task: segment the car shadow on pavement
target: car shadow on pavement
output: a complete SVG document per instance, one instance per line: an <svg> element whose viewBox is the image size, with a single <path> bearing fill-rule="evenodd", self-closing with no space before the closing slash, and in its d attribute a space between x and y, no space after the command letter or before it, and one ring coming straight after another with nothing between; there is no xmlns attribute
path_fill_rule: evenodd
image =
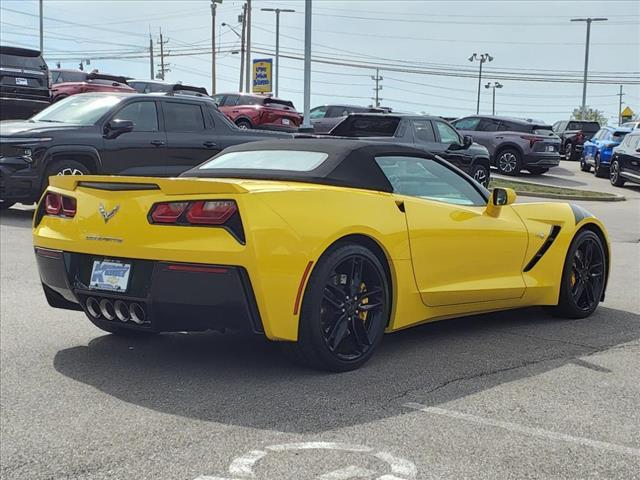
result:
<svg viewBox="0 0 640 480"><path fill-rule="evenodd" d="M26 228L31 228L34 209L28 209L26 210L14 208L10 208L5 210L0 211L0 225L5 226L21 227Z"/></svg>
<svg viewBox="0 0 640 480"><path fill-rule="evenodd" d="M232 425L297 433L314 433L369 422L404 413L403 404L412 401L435 405L479 392L500 384L532 376L572 363L608 374L585 356L640 339L640 315L601 307L590 319L570 321L551 318L544 310L535 308L483 315L428 324L386 336L373 359L360 370L341 374L332 374L305 369L288 363L279 352L278 345L256 337L210 333L160 335L152 338L133 340L109 335L97 337L86 345L61 350L55 356L54 367L61 374L127 402L164 413Z"/></svg>

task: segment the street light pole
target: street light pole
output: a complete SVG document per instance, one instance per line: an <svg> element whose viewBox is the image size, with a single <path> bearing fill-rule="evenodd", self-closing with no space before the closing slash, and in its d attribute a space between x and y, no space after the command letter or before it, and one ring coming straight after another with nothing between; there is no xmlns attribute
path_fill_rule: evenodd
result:
<svg viewBox="0 0 640 480"><path fill-rule="evenodd" d="M221 23L221 27L227 27L236 34L241 41L240 58L240 66L239 83L239 87L238 92L242 92L244 78L243 74L244 70L244 35L245 31L244 29L245 11L246 3L243 9L243 13L239 15L238 19L243 25L242 31L242 35L233 27L225 22ZM235 51L231 53L239 53Z"/></svg>
<svg viewBox="0 0 640 480"><path fill-rule="evenodd" d="M245 64L246 74L245 91L250 94L251 90L251 74L252 76L251 54L251 0L246 0L245 9L245 37L246 48L245 46L246 55Z"/></svg>
<svg viewBox="0 0 640 480"><path fill-rule="evenodd" d="M471 62L476 61L480 62L479 63L478 89L477 92L477 107L476 114L479 114L480 100L481 85L482 73L482 67L485 62L489 62L493 61L493 57L488 53L480 54L474 53L467 59Z"/></svg>
<svg viewBox="0 0 640 480"><path fill-rule="evenodd" d="M586 34L585 61L584 66L583 87L582 102L581 109L584 111L586 108L586 99L587 83L588 67L589 53L590 39L590 35L591 23L595 21L607 21L607 18L593 18L589 17L587 18L574 18L569 21L574 22L586 22L587 25Z"/></svg>
<svg viewBox="0 0 640 480"><path fill-rule="evenodd" d="M309 114L310 116L310 98L311 76L311 41L312 19L312 0L305 0L305 29L304 58L304 105L303 128L307 129L311 128Z"/></svg>
<svg viewBox="0 0 640 480"><path fill-rule="evenodd" d="M45 55L43 50L44 46L44 38L43 40L44 35L43 28L43 0L39 0L39 41L40 51L41 55Z"/></svg>
<svg viewBox="0 0 640 480"><path fill-rule="evenodd" d="M275 70L275 96L278 97L279 81L279 39L280 17L280 12L289 13L289 12L293 13L296 11L291 9L267 8L262 8L261 11L275 12L276 16L276 31Z"/></svg>
<svg viewBox="0 0 640 480"><path fill-rule="evenodd" d="M211 83L211 95L216 94L216 57L215 34L216 8L218 3L222 4L222 0L211 0L211 13L212 17L211 32L211 41L212 49L211 64L212 62L211 71L212 78Z"/></svg>
<svg viewBox="0 0 640 480"><path fill-rule="evenodd" d="M491 88L493 89L492 96L492 115L495 115L495 108L496 88L500 89L504 86L498 82L488 82L485 86L486 89Z"/></svg>

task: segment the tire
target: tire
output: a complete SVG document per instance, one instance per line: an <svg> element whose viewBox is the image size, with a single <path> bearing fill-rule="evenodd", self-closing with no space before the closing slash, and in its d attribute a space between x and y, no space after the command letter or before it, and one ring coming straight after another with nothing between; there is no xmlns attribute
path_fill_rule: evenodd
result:
<svg viewBox="0 0 640 480"><path fill-rule="evenodd" d="M490 179L490 172L488 167L482 164L474 164L472 167L471 175L474 180L482 185L486 188L488 188Z"/></svg>
<svg viewBox="0 0 640 480"><path fill-rule="evenodd" d="M129 338L140 338L149 337L159 334L154 331L148 331L125 328L126 327L119 327L118 325L114 325L109 322L94 319L89 316L88 317L93 325L102 330L106 332L117 336Z"/></svg>
<svg viewBox="0 0 640 480"><path fill-rule="evenodd" d="M309 367L336 372L343 372L359 368L369 359L381 341L390 316L391 309L388 279L381 261L368 249L358 244L342 243L325 252L316 265L309 279L303 299L299 323L298 342L282 344L291 358ZM360 270L360 275L351 273Z"/></svg>
<svg viewBox="0 0 640 480"><path fill-rule="evenodd" d="M46 170L46 175L44 181L43 189L48 186L48 179L50 176L61 175L87 175L91 173L85 165L79 162L72 160L59 160L51 163Z"/></svg>
<svg viewBox="0 0 640 480"><path fill-rule="evenodd" d="M549 171L549 168L539 167L530 167L526 169L533 175L540 175L545 173Z"/></svg>
<svg viewBox="0 0 640 480"><path fill-rule="evenodd" d="M570 141L565 144L564 152L565 160L573 160L573 158L575 154L573 145Z"/></svg>
<svg viewBox="0 0 640 480"><path fill-rule="evenodd" d="M614 159L611 164L610 169L609 175L610 181L613 186L621 187L625 185L625 180L620 174L620 163L618 159Z"/></svg>
<svg viewBox="0 0 640 480"><path fill-rule="evenodd" d="M13 202L4 200L0 200L0 210L4 210L8 209L13 206L16 202Z"/></svg>
<svg viewBox="0 0 640 480"><path fill-rule="evenodd" d="M591 166L587 164L583 155L580 159L580 170L584 172L590 172L591 170Z"/></svg>
<svg viewBox="0 0 640 480"><path fill-rule="evenodd" d="M520 171L522 167L522 162L520 153L516 150L511 148L507 148L509 149L502 150L496 159L496 165L498 170L501 174L508 175L517 175Z"/></svg>
<svg viewBox="0 0 640 480"><path fill-rule="evenodd" d="M595 157L594 163L595 163L594 171L594 175L599 178L601 178L605 177L608 173L608 169L607 167L603 167L600 163L600 155L598 152Z"/></svg>
<svg viewBox="0 0 640 480"><path fill-rule="evenodd" d="M235 122L236 126L241 129L252 129L252 125L251 124L248 120L240 119Z"/></svg>
<svg viewBox="0 0 640 480"><path fill-rule="evenodd" d="M556 316L573 319L585 318L593 313L601 300L604 290L607 267L607 262L603 243L599 236L591 230L582 230L573 239L567 253L564 264L558 305L552 308L552 313ZM582 294L578 295L576 290L580 290L581 277L582 275L594 282L591 289L583 285ZM587 243L593 248L590 262L585 262ZM586 272L577 272L573 267L581 262L587 267ZM577 251L582 252L582 261L576 261ZM599 277L594 277L595 273Z"/></svg>

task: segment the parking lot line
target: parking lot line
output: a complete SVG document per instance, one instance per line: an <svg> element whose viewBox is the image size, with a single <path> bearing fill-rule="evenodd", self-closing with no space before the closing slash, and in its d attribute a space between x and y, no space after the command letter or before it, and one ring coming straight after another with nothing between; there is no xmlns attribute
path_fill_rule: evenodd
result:
<svg viewBox="0 0 640 480"><path fill-rule="evenodd" d="M534 427L529 427L511 422L487 418L452 410L445 409L437 407L430 407L417 403L410 402L403 406L409 408L423 412L447 417L483 425L490 426L529 436L573 443L601 450L640 457L640 449L625 446L556 432Z"/></svg>

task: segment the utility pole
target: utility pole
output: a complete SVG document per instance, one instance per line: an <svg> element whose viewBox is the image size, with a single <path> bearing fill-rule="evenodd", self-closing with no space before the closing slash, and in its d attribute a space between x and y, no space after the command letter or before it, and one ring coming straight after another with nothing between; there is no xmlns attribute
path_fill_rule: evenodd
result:
<svg viewBox="0 0 640 480"><path fill-rule="evenodd" d="M251 52L251 0L246 0L246 12L245 16L246 22L246 39L245 37L246 45L245 49L246 51L246 55L245 64L246 72L245 91L249 94L251 91L251 79L252 75Z"/></svg>
<svg viewBox="0 0 640 480"><path fill-rule="evenodd" d="M486 89L492 88L493 92L492 93L492 115L495 115L495 107L496 89L504 88L503 87L503 85L498 82L488 82L485 86Z"/></svg>
<svg viewBox="0 0 640 480"><path fill-rule="evenodd" d="M149 44L150 64L150 79L154 79L155 78L154 69L154 56L153 45L153 41L151 33L149 35Z"/></svg>
<svg viewBox="0 0 640 480"><path fill-rule="evenodd" d="M242 21L241 47L240 54L241 58L240 59L240 66L239 92L243 92L243 77L245 66L245 45L246 35L247 13L247 5L246 2L243 6ZM246 67L248 71L248 64ZM248 72L247 75L248 78Z"/></svg>
<svg viewBox="0 0 640 480"><path fill-rule="evenodd" d="M304 92L303 96L304 100L303 121L302 128L309 130L311 127L309 115L310 115L310 106L311 70L311 45L312 23L312 0L305 0L305 24L304 57Z"/></svg>
<svg viewBox="0 0 640 480"><path fill-rule="evenodd" d="M159 38L160 50L160 71L156 77L164 81L165 79L165 74L171 70L168 67L169 63L165 65L164 58L164 45L169 42L163 40L163 35L160 28Z"/></svg>
<svg viewBox="0 0 640 480"><path fill-rule="evenodd" d="M622 123L622 103L623 105L622 97L624 96L623 89L623 85L620 85L619 91L620 92L616 95L619 96L619 106L618 123L619 127Z"/></svg>
<svg viewBox="0 0 640 480"><path fill-rule="evenodd" d="M480 62L479 63L478 89L477 92L477 107L476 114L479 114L480 100L481 85L482 73L482 67L485 62L489 62L493 61L493 57L488 53L480 54L474 53L467 59L471 62L476 61Z"/></svg>
<svg viewBox="0 0 640 480"><path fill-rule="evenodd" d="M260 10L264 11L275 12L276 16L276 26L275 67L275 96L278 97L279 81L279 40L280 18L280 13L293 13L296 11L291 9L267 8L263 8Z"/></svg>
<svg viewBox="0 0 640 480"><path fill-rule="evenodd" d="M211 95L216 94L216 60L215 37L215 32L216 10L218 3L222 3L222 0L211 0L211 13L212 17L211 32L211 44L212 48L211 59L211 74L212 78L211 83Z"/></svg>
<svg viewBox="0 0 640 480"><path fill-rule="evenodd" d="M581 108L583 112L586 108L586 95L587 87L588 65L589 57L590 35L591 23L595 21L607 21L607 18L593 18L590 17L586 18L574 18L569 21L574 22L586 22L587 25L586 34L585 60L584 67L583 86L582 103Z"/></svg>
<svg viewBox="0 0 640 480"><path fill-rule="evenodd" d="M379 97L379 93L383 87L379 84L383 79L384 78L379 75L379 70L380 69L376 68L376 74L375 76L371 76L371 79L375 81L375 86L373 90L374 90L375 96L373 99L375 102L375 107L379 107L380 105L380 101L383 100Z"/></svg>
<svg viewBox="0 0 640 480"><path fill-rule="evenodd" d="M43 49L44 47L44 40L43 19L43 0L39 0L39 43L40 51L43 56L44 52Z"/></svg>

